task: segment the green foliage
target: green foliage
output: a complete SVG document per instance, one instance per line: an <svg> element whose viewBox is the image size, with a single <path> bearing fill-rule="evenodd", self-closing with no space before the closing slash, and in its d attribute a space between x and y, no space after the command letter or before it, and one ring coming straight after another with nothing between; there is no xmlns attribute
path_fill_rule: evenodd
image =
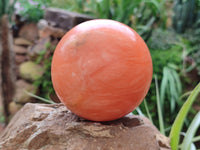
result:
<svg viewBox="0 0 200 150"><path fill-rule="evenodd" d="M180 108L182 103L180 102L181 90L181 83L179 77L174 69L168 67L164 67L163 72L164 72L160 87L159 89L159 84L157 79L157 75L155 75L155 87L156 101L155 103L151 103L151 105L154 105L154 108L157 107L157 111L154 111L150 110L151 113L152 111L151 115L155 113L158 115L154 115L153 120L151 116L150 119L155 121L152 121L158 126L162 134L165 134L166 132L166 128L170 128L171 123L173 122L177 114L177 112L176 110ZM147 116L149 116L148 113L149 110L147 110L152 108L145 108L146 112L147 112ZM167 72L166 74L164 73Z"/></svg>
<svg viewBox="0 0 200 150"><path fill-rule="evenodd" d="M65 9L71 11L73 11L83 13L84 11L85 4L87 3L87 0L51 0L50 4L48 5L51 7L55 7Z"/></svg>
<svg viewBox="0 0 200 150"><path fill-rule="evenodd" d="M45 6L46 8L50 2L50 0L18 0L19 5L21 6L19 12L20 15L24 17L29 21L32 22L36 22L40 20L42 18L43 18Z"/></svg>
<svg viewBox="0 0 200 150"><path fill-rule="evenodd" d="M156 86L156 85L153 81L151 84L150 89L146 97L146 101L149 105L148 106L149 112L151 112L151 116L153 121L154 119L154 123L158 128L159 126L159 122L157 118L157 113L155 109L158 106L156 105L157 101L156 95L157 94L159 94L159 97L162 108L161 109L164 117L163 118L165 123L164 126L168 128L176 117L177 111L181 106L182 102L178 99L182 93L182 85L180 77L182 77L180 73L181 73L182 64L182 57L181 53L183 52L183 48L181 46L177 45L172 45L170 49L161 50L159 49L152 49L150 50L153 62L153 74L157 76L158 84L161 85L156 94ZM144 112L146 112L146 110L144 102L140 105L140 109Z"/></svg>
<svg viewBox="0 0 200 150"><path fill-rule="evenodd" d="M192 150L190 149L196 150L196 148L194 144L194 142L200 141L200 136L196 136L195 138L195 134L197 130L200 126L200 112L197 113L192 121L189 125L187 131L184 135L185 135L183 138L182 143L179 142L181 134L183 134L183 130L181 133L182 128L184 123L187 118L187 114L188 114L190 110L192 105L200 92L200 82L191 93L187 100L185 102L180 109L176 117L175 121L172 122L172 127L170 127L166 128L165 124L166 124L164 117L164 113L162 109L160 101L159 89L157 79L155 75L156 93L157 97L157 101L156 101L158 117L153 119L153 122L155 125L155 121L158 120L159 122L159 128L161 133L165 134L167 129L170 129L170 137L171 143L170 143L172 150L178 150L179 147L182 150ZM140 115L144 116L144 114L142 110L138 107L137 109L137 113ZM151 121L151 117L148 116L150 115L147 115L149 118ZM147 109L148 110L150 105L146 105L148 106Z"/></svg>
<svg viewBox="0 0 200 150"><path fill-rule="evenodd" d="M154 49L161 50L166 50L171 49L174 45L175 47L176 43L180 40L179 39L175 32L172 30L166 29L168 30L164 30L160 28L156 29L152 32L150 39L147 42L148 47L151 49L156 50Z"/></svg>
<svg viewBox="0 0 200 150"><path fill-rule="evenodd" d="M126 24L132 27L142 36L144 40L148 40L153 29L155 24L159 24L159 26L164 28L166 24L166 12L164 11L165 7L165 0L140 0L136 1L128 0L72 0L74 1L68 0L41 0L43 1L35 0L18 0L23 6L20 12L21 15L24 16L31 21L38 21L43 15L43 7L49 6L54 7L62 8L67 10L72 11L83 13L90 15L96 18L100 18L116 20ZM35 3L34 5L31 3Z"/></svg>
<svg viewBox="0 0 200 150"><path fill-rule="evenodd" d="M16 2L16 0L14 0L11 4L11 1L9 0L0 0L0 19L4 14L8 14L9 16L10 21L11 19L11 17L14 12L14 6Z"/></svg>
<svg viewBox="0 0 200 150"><path fill-rule="evenodd" d="M146 100L147 99L144 99L144 103L145 109L147 113L147 115L151 122L153 123L153 122L150 111L149 110Z"/></svg>
<svg viewBox="0 0 200 150"><path fill-rule="evenodd" d="M155 75L156 73L159 83L162 79L163 73L163 68L169 64L169 61L172 64L176 64L178 68L181 68L182 64L182 56L180 55L182 52L182 47L178 46L179 45L175 45L168 49L164 50L156 49L150 49L150 51L153 63L153 71ZM152 84L151 87L150 93L151 95L155 95L155 91L153 94L152 92L155 88L155 84ZM148 97L147 99L153 99L149 97ZM154 98L155 100L155 97Z"/></svg>
<svg viewBox="0 0 200 150"><path fill-rule="evenodd" d="M187 115L193 103L200 92L200 83L199 83L192 92L184 104L181 108L172 126L170 133L171 146L172 150L177 150L178 148L180 137L181 130L182 128ZM190 127L189 127L187 134L192 134L192 135L188 136L190 137L184 137L188 140L183 140L183 145L187 146L187 147L183 147L183 149L187 148L189 146L186 142L190 142L192 140L188 141L189 139L187 138L193 138L194 134L193 133L194 130L195 132L198 126L199 128L200 123L199 119L199 115L198 113L194 120ZM188 132L192 132L190 133L188 133ZM197 126L196 124L197 121ZM191 128L194 127L196 128Z"/></svg>
<svg viewBox="0 0 200 150"><path fill-rule="evenodd" d="M5 122L5 118L2 112L0 112L0 123L4 123Z"/></svg>
<svg viewBox="0 0 200 150"><path fill-rule="evenodd" d="M149 37L154 27L153 25L156 23L161 27L165 27L166 21L166 12L162 10L166 9L165 8L165 0L140 0L136 1L130 0L89 0L91 1L85 0L76 0L72 1L68 0L59 0L57 1L53 0L50 5L51 6L62 8L72 11L76 11L82 13L88 14L96 18L100 18L116 20L120 22L124 23L132 27L142 36L144 40L148 40Z"/></svg>
<svg viewBox="0 0 200 150"><path fill-rule="evenodd" d="M183 141L181 145L181 149L186 150L190 150L192 145L193 139L195 136L195 134L200 125L200 112L198 112L195 116L188 129L184 137Z"/></svg>
<svg viewBox="0 0 200 150"><path fill-rule="evenodd" d="M174 5L174 9L173 24L175 30L179 33L183 33L186 29L191 28L193 28L195 23L196 24L199 23L200 17L200 1L198 0L176 0Z"/></svg>
<svg viewBox="0 0 200 150"><path fill-rule="evenodd" d="M55 50L55 46L53 46L49 43L47 43L46 46L46 50L40 52L40 53L36 61L38 63L39 63L43 64L45 71L42 77L41 77L37 80L34 82L34 85L40 89L40 93L39 93L41 97L45 97L45 98L49 99L49 95L54 92L53 86L51 80L51 64L54 48Z"/></svg>
<svg viewBox="0 0 200 150"><path fill-rule="evenodd" d="M177 32L180 33L184 32L185 29L189 27L192 27L190 26L194 23L194 19L195 11L194 13L195 7L195 0L184 0L186 1L180 0L176 0L174 7L174 11L173 24L174 27Z"/></svg>
<svg viewBox="0 0 200 150"><path fill-rule="evenodd" d="M181 54L183 49L179 45L175 45L173 46L169 49L164 50L156 49L150 49L150 52L152 57L153 63L154 73L157 74L159 82L161 80L162 76L163 68L170 62L172 64L176 64L178 68L181 68L182 64L182 56L179 54Z"/></svg>
<svg viewBox="0 0 200 150"><path fill-rule="evenodd" d="M168 103L170 107L168 110L170 110L170 113L169 113L171 117L173 120L173 114L176 114L175 110L177 105L180 106L181 104L179 98L182 93L182 85L178 74L175 69L167 66L163 68L163 77L161 81L160 93L160 97L161 107L164 113L166 110L167 109L163 106L166 106L166 100L170 100Z"/></svg>
<svg viewBox="0 0 200 150"><path fill-rule="evenodd" d="M165 130L163 117L163 113L162 106L160 101L159 90L157 78L157 76L155 76L155 80L156 90L156 98L157 102L156 100L158 114L159 126L160 132L165 135Z"/></svg>
<svg viewBox="0 0 200 150"><path fill-rule="evenodd" d="M174 10L173 25L175 29L178 33L182 33L185 32L184 36L183 34L183 38L185 38L185 42L182 42L182 44L187 48L186 52L187 54L186 55L191 61L192 62L187 62L187 69L184 71L189 72L194 69L197 69L199 76L200 74L200 58L199 60L200 54L200 50L199 52L200 47L199 42L200 44L200 28L199 30L200 24L200 1L198 0L186 0L184 1L180 0L176 0L176 2L174 6Z"/></svg>
<svg viewBox="0 0 200 150"><path fill-rule="evenodd" d="M199 26L200 28L200 23L199 24L195 24L194 28L192 29L187 30L185 34L184 33L183 38L185 38L184 43L183 43L186 48L187 48L186 52L186 56L191 59L191 60L192 61L187 63L187 67L186 71L188 72L194 69L197 69L199 77L200 75L200 49L199 51L200 47L200 31ZM200 21L200 19L198 20Z"/></svg>

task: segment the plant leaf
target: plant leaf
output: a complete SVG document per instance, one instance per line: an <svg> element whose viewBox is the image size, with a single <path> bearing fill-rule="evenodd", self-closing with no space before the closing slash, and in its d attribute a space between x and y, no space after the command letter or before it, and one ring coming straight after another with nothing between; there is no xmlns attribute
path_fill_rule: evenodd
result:
<svg viewBox="0 0 200 150"><path fill-rule="evenodd" d="M164 67L163 72L163 77L161 82L160 95L161 109L162 110L164 111L164 103L166 92L166 88L168 87L168 83L167 72L166 67Z"/></svg>
<svg viewBox="0 0 200 150"><path fill-rule="evenodd" d="M191 94L183 105L178 114L172 126L172 128L170 134L171 146L172 150L177 150L178 148L178 146L180 138L180 133L183 126L184 121L188 113L190 108L191 108L192 104L195 100L200 91L200 83L199 83L192 92Z"/></svg>
<svg viewBox="0 0 200 150"><path fill-rule="evenodd" d="M46 99L31 93L26 91L24 91L25 93L29 95L42 101L46 103L53 104L54 104L56 103L51 100Z"/></svg>
<svg viewBox="0 0 200 150"><path fill-rule="evenodd" d="M156 97L157 105L158 114L159 122L160 132L165 135L164 123L163 118L161 107L159 95L159 91L158 88L159 90L158 84L157 77L155 74L155 79L156 91L156 95L157 99Z"/></svg>
<svg viewBox="0 0 200 150"><path fill-rule="evenodd" d="M138 107L135 109L140 116L145 116L142 112L140 108Z"/></svg>
<svg viewBox="0 0 200 150"><path fill-rule="evenodd" d="M190 150L191 145L192 141L193 138L196 132L196 131L200 125L200 112L198 112L195 116L187 131L182 144L182 149L185 150Z"/></svg>
<svg viewBox="0 0 200 150"><path fill-rule="evenodd" d="M195 137L192 139L192 142L195 142L200 141L200 135Z"/></svg>
<svg viewBox="0 0 200 150"><path fill-rule="evenodd" d="M146 102L146 99L144 99L144 104L147 114L148 117L153 124L153 121L150 113Z"/></svg>

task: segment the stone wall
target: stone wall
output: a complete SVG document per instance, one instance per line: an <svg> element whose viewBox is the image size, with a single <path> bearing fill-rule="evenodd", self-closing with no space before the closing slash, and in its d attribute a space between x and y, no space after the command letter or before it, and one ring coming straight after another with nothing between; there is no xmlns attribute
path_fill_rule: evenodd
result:
<svg viewBox="0 0 200 150"><path fill-rule="evenodd" d="M21 19L17 15L15 20L16 24L13 28L13 38L14 36L13 44L9 44L13 47L11 51L14 52L15 56L12 60L14 60L14 63L12 62L16 67L15 72L12 73L17 77L14 83L15 89L12 90L14 94L10 101L2 94L2 101L7 101L5 106L7 111L5 116L14 115L26 102L35 102L35 99L30 96L23 91L27 91L36 95L39 90L34 85L33 87L33 82L42 76L44 72L44 66L35 62L37 58L42 51L46 50L46 44L50 43L56 46L59 41L66 32L76 25L82 22L92 19L91 17L84 15L70 12L59 9L53 8L48 8L45 12L44 18L37 23L28 23ZM0 81L4 81L6 77L1 77ZM6 67L5 65L0 67L1 69ZM0 47L0 54L2 52ZM1 63L6 60L2 60ZM9 89L6 90L9 91Z"/></svg>

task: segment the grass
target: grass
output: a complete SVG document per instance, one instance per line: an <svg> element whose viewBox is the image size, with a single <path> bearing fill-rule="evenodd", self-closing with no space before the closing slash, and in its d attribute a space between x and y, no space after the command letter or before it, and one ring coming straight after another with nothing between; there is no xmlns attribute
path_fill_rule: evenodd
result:
<svg viewBox="0 0 200 150"><path fill-rule="evenodd" d="M162 109L160 101L159 90L157 89L159 89L158 85L157 76L155 76L155 80L156 90L157 104L158 117L159 121L159 126L160 132L164 135L165 135L165 131L163 118Z"/></svg>
<svg viewBox="0 0 200 150"><path fill-rule="evenodd" d="M161 133L167 136L166 133L167 129L168 130L170 131L169 136L171 141L170 145L171 145L172 150L179 150L177 149L184 150L197 150L197 148L195 146L194 142L200 141L200 136L195 136L197 130L199 129L200 125L200 111L196 113L196 114L192 121L188 126L186 133L182 131L182 129L188 114L191 109L192 104L193 104L197 97L200 92L200 83L195 87L193 91L191 91L189 96L185 102L182 106L177 115L175 120L172 124L172 126L165 128L165 121L163 118L163 112L162 107L160 101L159 87L158 86L157 76L154 76L155 80L156 89L156 93L157 101L156 100L157 106L158 119L159 125L159 129ZM148 105L146 101L147 100L144 100L147 116L152 122L153 124L155 121L155 117L152 121L151 113L150 115ZM140 116L145 116L144 114L139 107L136 110L137 114L142 115ZM183 136L183 138L182 142L180 142L180 136ZM185 93L184 96L186 95Z"/></svg>
<svg viewBox="0 0 200 150"><path fill-rule="evenodd" d="M186 101L183 105L178 114L172 126L170 133L171 144L172 150L177 150L178 148L178 147L180 140L180 133L187 115L192 105L200 91L200 83L199 83L192 92ZM183 143L183 145L188 145L184 143ZM200 121L198 125L199 127L200 123ZM183 140L185 142L189 142L184 140ZM200 118L196 118L199 119L200 119ZM194 130L193 128L192 130ZM190 130L190 127L189 128Z"/></svg>
<svg viewBox="0 0 200 150"><path fill-rule="evenodd" d="M24 92L32 97L33 97L45 103L51 104L55 104L55 102L54 101L50 99L46 99L31 93L26 91L24 91Z"/></svg>

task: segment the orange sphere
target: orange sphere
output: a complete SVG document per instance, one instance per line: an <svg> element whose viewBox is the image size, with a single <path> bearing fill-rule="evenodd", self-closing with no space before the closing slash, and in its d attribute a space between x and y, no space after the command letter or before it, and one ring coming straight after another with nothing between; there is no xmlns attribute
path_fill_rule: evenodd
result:
<svg viewBox="0 0 200 150"><path fill-rule="evenodd" d="M66 34L61 40L57 46L53 56L51 72L53 85L56 93L62 102L66 107L79 116L89 120L98 121L108 121L120 118L134 110L143 100L147 93L152 79L152 60L148 48L142 38L131 28L119 22L105 19L96 19L79 24L68 32Z"/></svg>

